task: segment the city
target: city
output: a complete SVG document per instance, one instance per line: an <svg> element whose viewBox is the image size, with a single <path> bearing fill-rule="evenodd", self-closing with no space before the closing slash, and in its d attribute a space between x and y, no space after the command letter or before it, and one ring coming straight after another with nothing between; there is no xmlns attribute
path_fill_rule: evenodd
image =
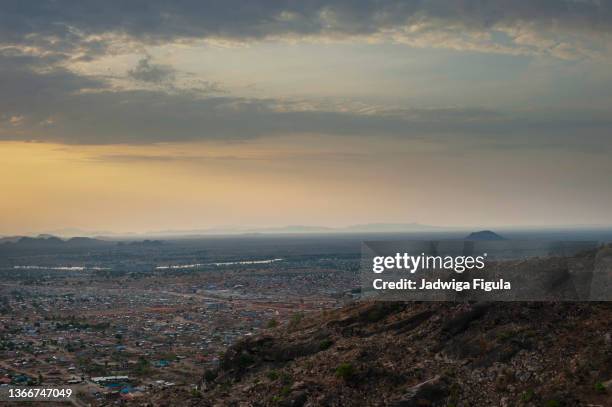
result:
<svg viewBox="0 0 612 407"><path fill-rule="evenodd" d="M105 403L114 400L127 400L143 396L152 390L176 386L186 389L197 389L205 372L216 367L224 350L239 339L282 324L292 323L311 311L336 308L352 299L358 286L358 258L349 253L315 255L294 253L288 259L219 261L211 263L208 255L194 254L189 242L165 242L154 246L164 265L149 265L150 271L145 271L149 245L101 242L91 239L85 247L74 248L67 244L36 251L33 257L31 248L20 248L30 243L27 239L4 251L2 272L13 275L11 280L4 279L0 286L0 385L73 385L80 400ZM196 265L168 265L169 258L177 259L177 251L184 258L202 257ZM98 258L101 264L75 267L74 261ZM15 265L27 256L30 262L37 258L43 265ZM52 237L41 237L37 243L46 243ZM123 264L115 270L108 264ZM227 260L227 254L215 260ZM265 252L265 239L261 245Z"/></svg>

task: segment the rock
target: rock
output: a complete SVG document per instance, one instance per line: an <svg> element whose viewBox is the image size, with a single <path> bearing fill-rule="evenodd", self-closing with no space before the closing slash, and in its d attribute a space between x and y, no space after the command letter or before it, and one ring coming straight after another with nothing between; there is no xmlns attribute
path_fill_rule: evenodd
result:
<svg viewBox="0 0 612 407"><path fill-rule="evenodd" d="M491 307L491 304L485 303L481 303L475 305L468 311L462 313L448 321L443 327L442 331L447 337L451 337L457 335L462 332L465 331L472 322L484 316Z"/></svg>
<svg viewBox="0 0 612 407"><path fill-rule="evenodd" d="M286 407L303 407L306 402L308 397L306 392L305 391L301 391L299 392L294 392L289 395L287 399L286 399L281 403L281 406Z"/></svg>
<svg viewBox="0 0 612 407"><path fill-rule="evenodd" d="M417 407L442 405L441 402L449 395L449 390L446 381L439 376L435 376L435 377L412 387L408 391L400 400L393 401L389 405L392 407Z"/></svg>
<svg viewBox="0 0 612 407"><path fill-rule="evenodd" d="M416 328L421 324L425 322L436 313L432 310L427 310L422 312L417 313L405 319L400 320L390 324L383 327L379 330L374 333L378 333L388 331L394 331L399 334L404 333Z"/></svg>

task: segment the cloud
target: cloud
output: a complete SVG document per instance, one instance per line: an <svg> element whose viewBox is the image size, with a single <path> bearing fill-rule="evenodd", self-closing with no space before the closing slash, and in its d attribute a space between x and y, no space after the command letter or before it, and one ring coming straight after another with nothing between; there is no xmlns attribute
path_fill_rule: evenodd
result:
<svg viewBox="0 0 612 407"><path fill-rule="evenodd" d="M316 151L300 151L276 153L258 151L254 154L252 150L245 154L238 153L236 154L195 154L190 152L176 153L169 152L144 154L142 153L120 153L94 154L87 159L96 162L135 163L163 163L172 164L177 163L204 164L206 165L212 162L228 163L243 162L276 163L280 161L295 163L299 161L304 162L330 162L341 161L343 162L354 161L364 162L376 159L375 154L364 152Z"/></svg>
<svg viewBox="0 0 612 407"><path fill-rule="evenodd" d="M64 1L44 0L33 2L5 0L0 7L0 140L51 140L77 144L146 143L211 139L247 139L265 135L307 133L343 135L455 139L487 137L504 143L511 136L515 143L530 142L539 137L546 141L575 139L582 132L598 142L611 124L606 115L599 112L517 112L475 107L441 107L430 109L364 105L357 107L341 103L329 105L312 101L246 98L224 94L220 84L192 78L169 65L159 64L146 55L127 74L127 78L142 86L134 88L116 88L105 78L80 74L70 69L73 62L93 59L109 53L143 52L143 45L202 39L245 42L267 38L296 39L360 39L364 41L388 40L420 47L437 47L517 54L544 54L567 58L596 55L612 33L612 3L608 1L454 1L433 0L409 2L352 0L328 1L160 1Z"/></svg>
<svg viewBox="0 0 612 407"><path fill-rule="evenodd" d="M126 77L134 82L136 86L129 89L147 89L151 87L164 90L170 93L191 93L196 95L215 94L222 94L228 92L218 83L204 80L189 72L181 72L169 65L153 63L151 56L147 55L139 60L134 68L128 70Z"/></svg>
<svg viewBox="0 0 612 407"><path fill-rule="evenodd" d="M148 162L171 163L180 162L201 163L213 161L257 161L264 160L266 158L244 157L233 155L213 155L163 154L135 154L105 154L95 155L91 157L91 161L127 163L140 162Z"/></svg>
<svg viewBox="0 0 612 407"><path fill-rule="evenodd" d="M607 112L589 111L552 112L548 111L503 111L487 108L466 107L416 108L359 105L265 98L244 98L239 96L202 94L186 91L167 92L161 89L144 89L122 90L111 89L103 79L82 76L59 67L40 71L41 65L6 56L0 59L0 86L4 90L0 102L0 139L55 141L72 144L139 144L207 140L246 140L264 136L303 134L323 134L360 137L375 136L422 139L448 143L486 140L490 143L536 145L540 139L543 146L568 142L581 145L596 143L606 145L612 123ZM579 141L575 134L583 134Z"/></svg>
<svg viewBox="0 0 612 407"><path fill-rule="evenodd" d="M151 63L151 57L147 56L139 61L136 67L128 71L128 77L141 82L157 84L168 83L174 82L176 75L176 71L171 66Z"/></svg>
<svg viewBox="0 0 612 407"><path fill-rule="evenodd" d="M483 144L483 142L508 148L519 145L538 146L567 145L597 151L609 151L609 130L612 124L607 111L510 111L491 108L463 107L413 108L359 104L344 102L323 102L266 98L249 98L176 87L171 92L164 88L117 89L109 85L105 78L80 75L54 63L55 56L36 57L0 51L0 139L54 141L72 144L113 144L120 143L139 144L207 140L246 140L264 136L303 134L323 134L362 137L366 136L423 139L445 143ZM146 75L160 67L145 59L140 61L133 71L153 82L165 80L163 75L152 78Z"/></svg>
<svg viewBox="0 0 612 407"><path fill-rule="evenodd" d="M268 38L290 38L313 37L336 38L359 37L382 37L418 46L433 46L487 50L493 52L527 53L536 52L558 55L574 55L584 48L596 49L606 43L612 30L612 2L604 0L529 1L519 0L509 2L501 0L428 0L407 2L386 0L289 1L243 0L207 1L179 0L170 2L159 0L125 2L120 0L97 1L93 0L67 1L43 0L25 3L18 0L5 0L0 7L0 37L3 43L36 48L85 59L107 52L117 46L129 46L130 41L144 43L164 43L188 39L214 39L241 41Z"/></svg>

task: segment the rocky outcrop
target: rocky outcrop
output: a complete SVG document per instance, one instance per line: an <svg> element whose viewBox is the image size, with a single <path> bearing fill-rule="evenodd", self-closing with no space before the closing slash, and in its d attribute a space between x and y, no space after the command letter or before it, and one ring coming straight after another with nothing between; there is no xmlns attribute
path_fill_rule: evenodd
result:
<svg viewBox="0 0 612 407"><path fill-rule="evenodd" d="M465 239L468 240L505 240L505 238L494 232L489 230L482 230L484 231L473 232L468 235Z"/></svg>

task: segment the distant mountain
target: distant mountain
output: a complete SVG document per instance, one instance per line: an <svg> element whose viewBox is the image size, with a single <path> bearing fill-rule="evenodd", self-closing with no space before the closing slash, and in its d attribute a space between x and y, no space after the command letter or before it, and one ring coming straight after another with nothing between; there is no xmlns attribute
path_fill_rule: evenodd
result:
<svg viewBox="0 0 612 407"><path fill-rule="evenodd" d="M287 225L289 226L270 228L257 228L246 231L249 233L320 233L333 232L335 229L328 227L317 226L295 225Z"/></svg>
<svg viewBox="0 0 612 407"><path fill-rule="evenodd" d="M85 237L76 237L65 240L55 236L49 235L40 235L36 237L30 237L26 236L8 239L3 239L0 243L0 247L20 249L46 249L82 247L92 247L104 245L112 245L116 243L107 241Z"/></svg>
<svg viewBox="0 0 612 407"><path fill-rule="evenodd" d="M466 237L466 240L505 240L507 239L498 234L492 231L488 230L482 230L484 231L479 231L471 233Z"/></svg>
<svg viewBox="0 0 612 407"><path fill-rule="evenodd" d="M74 237L65 241L65 245L72 246L86 247L91 246L110 245L116 243L114 242L86 237Z"/></svg>
<svg viewBox="0 0 612 407"><path fill-rule="evenodd" d="M236 227L230 226L205 229L179 230L160 230L137 234L134 233L122 235L131 238L138 236L145 237L186 237L220 235L230 235L247 234L251 235L264 234L286 234L331 233L394 233L445 230L449 229L446 228L415 223L373 223L369 224L360 224L341 227L332 227L313 225L291 225L275 227ZM105 236L110 238L122 236L118 234L106 234Z"/></svg>
<svg viewBox="0 0 612 407"><path fill-rule="evenodd" d="M39 239L43 239L56 238L59 237L52 234L40 234L36 237Z"/></svg>
<svg viewBox="0 0 612 407"><path fill-rule="evenodd" d="M40 235L36 237L24 236L0 239L0 248L3 249L62 249L85 248L93 248L130 245L131 246L154 247L164 244L162 240L127 240L121 241L105 240L87 237L75 237L67 239L62 239L58 237L49 235Z"/></svg>
<svg viewBox="0 0 612 407"><path fill-rule="evenodd" d="M22 237L14 243L15 245L31 247L50 247L54 246L63 245L64 241L60 238L53 236L43 235L38 237Z"/></svg>
<svg viewBox="0 0 612 407"><path fill-rule="evenodd" d="M56 236L64 238L71 237L87 237L104 236L108 236L115 235L115 233L108 231L97 231L87 230L76 228L62 228L64 229L59 229L47 232L48 235Z"/></svg>
<svg viewBox="0 0 612 407"><path fill-rule="evenodd" d="M249 232L264 233L384 233L422 231L440 229L436 226L424 225L416 223L373 223L369 224L360 224L334 228L332 227L316 226L294 225L276 228L257 229L253 229Z"/></svg>
<svg viewBox="0 0 612 407"><path fill-rule="evenodd" d="M383 232L399 232L428 231L440 229L439 227L429 225L425 225L417 223L372 223L370 224L362 224L354 225L343 228L335 229L337 230L351 232L370 232L374 233Z"/></svg>
<svg viewBox="0 0 612 407"><path fill-rule="evenodd" d="M22 236L8 236L0 238L0 245L4 243L13 243L18 241Z"/></svg>
<svg viewBox="0 0 612 407"><path fill-rule="evenodd" d="M187 235L198 234L202 235L211 234L239 234L248 233L248 234L283 233L383 233L423 231L443 230L439 227L414 223L372 223L370 224L360 224L343 227L334 227L302 225L291 225L279 227L247 228L221 228L191 231L167 231L150 233L153 235L162 235L165 233L171 235Z"/></svg>
<svg viewBox="0 0 612 407"><path fill-rule="evenodd" d="M460 227L436 226L413 222L409 223L368 223L337 227L314 225L292 225L273 227L235 226L230 225L200 229L176 229L154 230L143 232L123 232L97 231L72 228L66 228L47 233L37 237L58 237L64 239L72 237L86 237L104 240L128 240L132 241L145 239L166 238L200 237L222 235L290 234L361 233L398 233L454 231L459 233L463 231L467 232L469 228L464 226ZM503 230L514 231L520 230L528 232L535 231L569 231L575 229L586 230L587 225L575 226L533 226L511 227L502 225L495 227ZM495 236L499 236L493 240L504 238L489 230L482 230L469 235L468 239L481 240L490 240ZM0 238L0 243L17 240L21 236L6 236ZM590 226L595 230L612 230L612 226Z"/></svg>
<svg viewBox="0 0 612 407"><path fill-rule="evenodd" d="M77 238L81 244L87 242L81 239L104 240L134 240L146 238L181 237L190 237L220 235L259 234L300 234L317 233L321 234L328 233L400 233L448 230L452 228L413 223L372 223L360 224L338 227L333 227L314 225L292 225L273 227L226 226L203 229L176 230L172 229L149 231L140 233L128 232L118 233L107 231L90 231L74 228L66 228L43 234L37 236L37 238L49 238L62 239ZM0 244L6 241L16 241L21 237L1 237Z"/></svg>

